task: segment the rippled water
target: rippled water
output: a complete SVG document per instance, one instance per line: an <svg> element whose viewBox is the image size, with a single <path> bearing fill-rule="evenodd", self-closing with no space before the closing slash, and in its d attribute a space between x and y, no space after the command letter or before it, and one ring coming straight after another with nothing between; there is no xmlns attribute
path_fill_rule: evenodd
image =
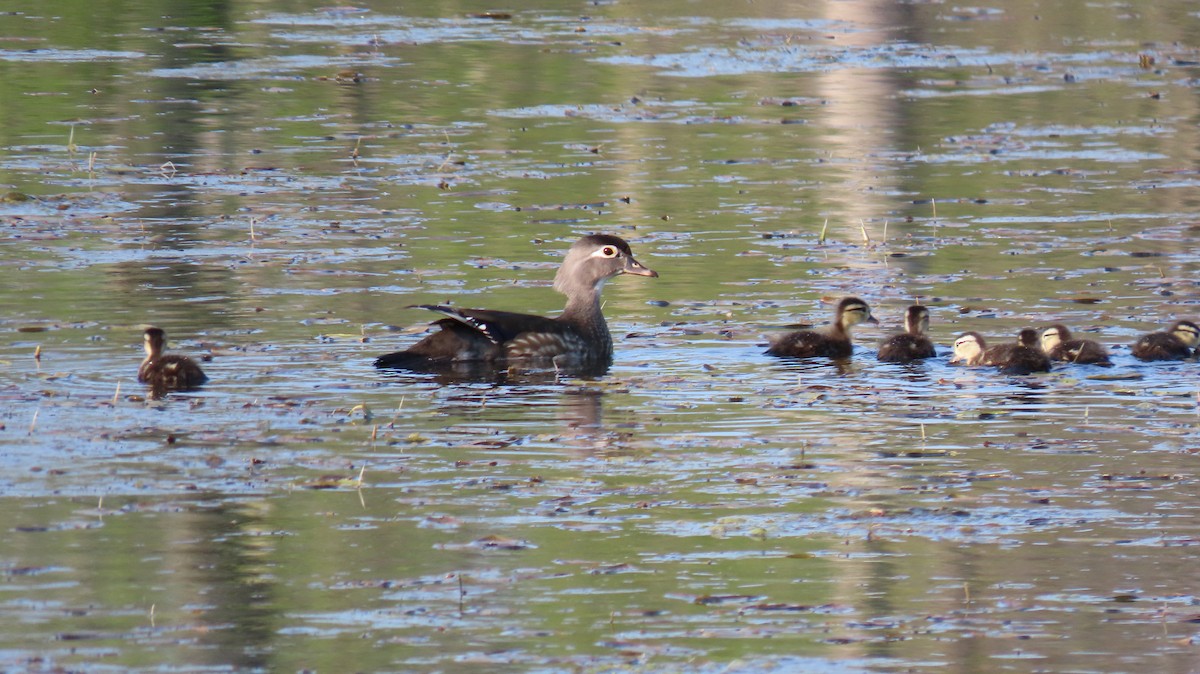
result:
<svg viewBox="0 0 1200 674"><path fill-rule="evenodd" d="M0 188L0 443L5 585L0 660L4 669L520 671L1191 671L1197 667L1197 363L1139 364L1126 347L1140 334L1197 314L1196 10L1188 3L953 6L917 3L542 3L504 12L486 5L292 4L101 2L72 10L17 2L0 21ZM373 357L414 343L434 315L406 305L439 302L550 314L563 305L549 286L564 250L582 233L618 233L661 278L619 277L605 286L605 310L617 344L613 369L595 379L536 373L491 383L375 371ZM964 329L1002 340L1021 327L1058 322L1113 348L1115 368L1057 366L1051 374L1017 378L947 364L949 344ZM761 354L770 331L828 322L835 300L851 293L869 301L882 326L859 328L852 362L774 360ZM175 351L209 358L205 388L152 401L135 381L143 325L165 327ZM876 363L873 350L916 299L931 307L938 360L911 366Z"/></svg>

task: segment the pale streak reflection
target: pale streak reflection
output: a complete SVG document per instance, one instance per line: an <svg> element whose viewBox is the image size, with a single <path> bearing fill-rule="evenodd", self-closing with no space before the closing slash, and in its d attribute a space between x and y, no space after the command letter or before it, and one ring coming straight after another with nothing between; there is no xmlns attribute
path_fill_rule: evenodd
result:
<svg viewBox="0 0 1200 674"><path fill-rule="evenodd" d="M815 210L830 218L829 231L831 237L848 241L860 241L863 224L873 240L880 241L889 208L895 205L893 193L898 176L880 163L906 149L898 146L898 136L902 134L904 121L899 78L894 70L866 67L835 67L815 75L813 95L824 103L812 111L823 132L816 137L822 144L821 157L829 165L819 171L822 176L821 203L813 205ZM870 0L857 2L830 2L825 4L823 18L835 22L843 22L870 29L832 33L832 37L842 50L854 51L883 46L894 41L907 20L905 4Z"/></svg>

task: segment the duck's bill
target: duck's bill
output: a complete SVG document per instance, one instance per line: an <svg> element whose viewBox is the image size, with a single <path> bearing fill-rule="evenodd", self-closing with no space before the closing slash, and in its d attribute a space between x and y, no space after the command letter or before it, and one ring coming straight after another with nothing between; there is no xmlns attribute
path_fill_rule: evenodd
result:
<svg viewBox="0 0 1200 674"><path fill-rule="evenodd" d="M631 257L627 257L625 263L622 273L650 277L659 277L658 273L644 266Z"/></svg>

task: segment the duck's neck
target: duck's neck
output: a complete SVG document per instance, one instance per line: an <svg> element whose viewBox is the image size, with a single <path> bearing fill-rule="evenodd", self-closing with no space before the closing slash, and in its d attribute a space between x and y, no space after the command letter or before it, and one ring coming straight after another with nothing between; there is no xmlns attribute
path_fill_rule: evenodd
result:
<svg viewBox="0 0 1200 674"><path fill-rule="evenodd" d="M612 339L602 312L600 286L568 296L566 307L557 319L568 325L582 337L601 355L610 355L612 351Z"/></svg>

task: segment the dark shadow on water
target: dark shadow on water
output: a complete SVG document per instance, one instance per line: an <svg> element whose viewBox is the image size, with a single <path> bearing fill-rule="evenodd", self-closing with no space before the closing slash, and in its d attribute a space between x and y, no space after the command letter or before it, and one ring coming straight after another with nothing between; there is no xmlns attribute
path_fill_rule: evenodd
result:
<svg viewBox="0 0 1200 674"><path fill-rule="evenodd" d="M844 376L855 373L856 369L853 364L853 358L836 359L820 356L800 358L784 356L776 357L781 365L783 370L800 374L814 375L812 374L826 375L830 374L829 370L831 366L834 370L833 375Z"/></svg>
<svg viewBox="0 0 1200 674"><path fill-rule="evenodd" d="M467 384L490 384L494 386L514 386L559 384L571 379L597 380L607 374L611 367L611 361L581 364L568 367L531 367L516 365L505 366L481 361L468 361L431 365L418 369L378 368L386 380L407 382L425 381L444 386Z"/></svg>

